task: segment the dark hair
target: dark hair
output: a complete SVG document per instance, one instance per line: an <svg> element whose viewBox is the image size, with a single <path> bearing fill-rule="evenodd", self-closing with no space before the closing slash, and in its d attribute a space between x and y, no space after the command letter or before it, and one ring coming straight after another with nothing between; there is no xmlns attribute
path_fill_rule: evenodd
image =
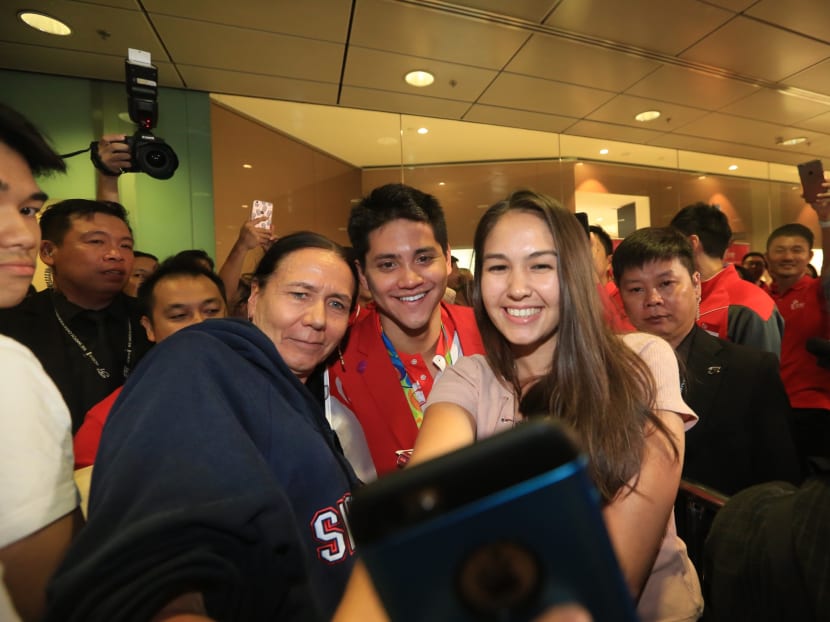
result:
<svg viewBox="0 0 830 622"><path fill-rule="evenodd" d="M284 259L293 253L308 248L316 248L332 252L340 257L348 267L352 275L354 283L351 293L351 301L350 312L354 310L357 301L358 279L357 270L349 253L346 249L323 235L308 231L301 231L278 238L267 250L257 266L251 278L252 283L256 283L260 288L264 287Z"/></svg>
<svg viewBox="0 0 830 622"><path fill-rule="evenodd" d="M647 366L619 337L613 334L604 319L589 248L585 241L585 232L576 217L552 199L531 191L521 190L489 208L478 224L474 240L475 266L474 311L481 333L488 363L496 375L506 380L521 401L520 411L530 416L542 412L564 420L577 431L590 458L590 472L604 500L609 501L639 473L644 451L646 426L650 424L672 439L667 429L652 411L655 401L654 383ZM550 369L523 396L510 344L496 328L484 307L481 291L485 242L497 223L507 212L520 211L537 216L550 231L558 255L559 303L559 324L556 336L557 343Z"/></svg>
<svg viewBox="0 0 830 622"><path fill-rule="evenodd" d="M6 145L21 156L26 162L34 175L54 171L65 172L66 166L64 161L48 144L39 130L27 119L21 114L0 102L0 142Z"/></svg>
<svg viewBox="0 0 830 622"><path fill-rule="evenodd" d="M612 268L615 280L619 285L625 271L630 268L639 268L653 261L678 259L682 265L686 268L692 277L696 271L692 245L686 236L673 227L646 227L633 232L622 241L617 248L612 258Z"/></svg>
<svg viewBox="0 0 830 622"><path fill-rule="evenodd" d="M145 252L137 250L133 250L133 254L135 258L148 258L152 259L158 263L159 260L158 257L150 253Z"/></svg>
<svg viewBox="0 0 830 622"><path fill-rule="evenodd" d="M739 264L732 264L741 279L750 282L755 283L751 276L748 269Z"/></svg>
<svg viewBox="0 0 830 622"><path fill-rule="evenodd" d="M68 199L52 205L45 210L40 220L42 238L58 245L62 243L65 235L72 225L72 218L88 218L98 213L113 216L123 221L132 234L125 208L119 203L107 201L99 201L84 199Z"/></svg>
<svg viewBox="0 0 830 622"><path fill-rule="evenodd" d="M767 250L769 250L771 244L774 239L780 237L799 237L803 238L808 242L808 246L812 248L814 241L814 237L812 231L804 225L797 223L789 223L776 228L768 237L766 245Z"/></svg>
<svg viewBox="0 0 830 622"><path fill-rule="evenodd" d="M375 189L350 211L348 226L348 234L356 256L361 266L365 268L365 262L369 247L369 234L383 225L393 220L402 219L426 223L432 228L435 238L445 254L449 247L447 229L443 211L435 197L403 184L388 184Z"/></svg>
<svg viewBox="0 0 830 622"><path fill-rule="evenodd" d="M767 267L767 263L766 258L764 254L759 252L752 251L747 253L742 257L742 262L750 257L756 257L760 258L763 262L765 267Z"/></svg>
<svg viewBox="0 0 830 622"><path fill-rule="evenodd" d="M144 282L139 286L137 293L138 306L141 314L146 316L152 320L152 312L155 304L154 291L159 282L169 278L183 276L198 277L203 276L209 279L217 286L223 301L227 305L224 283L213 271L209 270L197 261L186 258L182 258L177 255L169 258L162 262L156 270L146 278Z"/></svg>
<svg viewBox="0 0 830 622"><path fill-rule="evenodd" d="M209 264L211 270L215 269L215 263L212 257L203 249L187 249L180 252L173 256L173 258L196 261L203 261Z"/></svg>
<svg viewBox="0 0 830 622"><path fill-rule="evenodd" d="M592 233L597 236L604 249L606 256L611 256L614 252L612 240L610 236L602 227L595 225L591 225L589 228L589 235Z"/></svg>
<svg viewBox="0 0 830 622"><path fill-rule="evenodd" d="M675 215L670 224L687 236L697 235L700 240L704 253L710 257L722 259L728 247L732 237L732 231L726 216L718 207L704 203L698 203L685 207Z"/></svg>

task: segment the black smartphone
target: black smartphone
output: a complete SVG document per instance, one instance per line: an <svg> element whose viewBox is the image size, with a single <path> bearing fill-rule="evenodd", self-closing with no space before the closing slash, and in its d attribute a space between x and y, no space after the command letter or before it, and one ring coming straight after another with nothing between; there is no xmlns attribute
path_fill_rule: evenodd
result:
<svg viewBox="0 0 830 622"><path fill-rule="evenodd" d="M825 181L823 168L821 160L814 160L807 162L798 164L797 166L802 186L804 200L808 203L814 203L817 199L817 194L825 191L822 184Z"/></svg>
<svg viewBox="0 0 830 622"><path fill-rule="evenodd" d="M502 622L531 620L557 602L578 602L588 609L594 620L636 622L633 602L620 570L602 518L599 497L586 472L586 460L560 425L542 419L528 421L513 429L441 457L392 473L354 492L350 510L350 523L359 556L365 563L390 618L396 622L492 620Z"/></svg>

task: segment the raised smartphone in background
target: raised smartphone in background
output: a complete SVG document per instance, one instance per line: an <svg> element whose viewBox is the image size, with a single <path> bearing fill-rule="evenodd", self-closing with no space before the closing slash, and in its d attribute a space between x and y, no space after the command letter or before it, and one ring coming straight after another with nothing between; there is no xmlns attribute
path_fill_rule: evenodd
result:
<svg viewBox="0 0 830 622"><path fill-rule="evenodd" d="M271 230L273 210L273 203L261 200L254 200L252 205L251 220L264 216L267 219L255 225L258 228Z"/></svg>
<svg viewBox="0 0 830 622"><path fill-rule="evenodd" d="M798 164L797 166L802 186L804 199L808 203L815 203L818 194L825 191L822 185L825 180L823 167L821 160L814 160Z"/></svg>
<svg viewBox="0 0 830 622"><path fill-rule="evenodd" d="M430 461L390 474L354 492L350 512L350 523L359 556L365 563L390 618L396 622L422 622L426 620L515 622L531 620L556 603L579 602L599 621L636 622L634 606L611 545L601 514L599 497L586 472L586 461L560 426L548 420L532 420L506 432Z"/></svg>

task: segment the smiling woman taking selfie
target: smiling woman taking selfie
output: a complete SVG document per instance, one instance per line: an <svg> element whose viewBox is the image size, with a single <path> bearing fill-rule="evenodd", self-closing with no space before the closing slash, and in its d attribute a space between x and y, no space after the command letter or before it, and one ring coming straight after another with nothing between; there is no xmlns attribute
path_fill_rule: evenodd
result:
<svg viewBox="0 0 830 622"><path fill-rule="evenodd" d="M543 195L521 190L488 209L475 233L475 273L474 308L487 354L464 357L438 380L428 401L424 421L415 448L413 462L421 462L512 427L528 416L552 416L573 427L589 459L589 472L602 497L604 518L621 566L642 620L695 620L703 610L699 584L682 542L676 536L672 509L679 482L684 449L684 425L691 425L697 418L680 396L678 367L672 349L660 339L637 332L616 337L605 324L594 278L587 234L574 215Z"/></svg>

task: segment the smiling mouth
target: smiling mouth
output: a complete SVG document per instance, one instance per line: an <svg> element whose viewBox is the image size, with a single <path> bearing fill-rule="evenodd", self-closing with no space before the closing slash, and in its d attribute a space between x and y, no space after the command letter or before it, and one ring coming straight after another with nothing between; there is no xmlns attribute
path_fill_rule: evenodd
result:
<svg viewBox="0 0 830 622"><path fill-rule="evenodd" d="M397 297L399 301L406 302L416 302L423 299L426 295L426 292L408 296L401 296Z"/></svg>
<svg viewBox="0 0 830 622"><path fill-rule="evenodd" d="M522 318L527 318L537 314L541 312L541 308L535 307L531 308L506 308L505 310L507 314L513 317Z"/></svg>

